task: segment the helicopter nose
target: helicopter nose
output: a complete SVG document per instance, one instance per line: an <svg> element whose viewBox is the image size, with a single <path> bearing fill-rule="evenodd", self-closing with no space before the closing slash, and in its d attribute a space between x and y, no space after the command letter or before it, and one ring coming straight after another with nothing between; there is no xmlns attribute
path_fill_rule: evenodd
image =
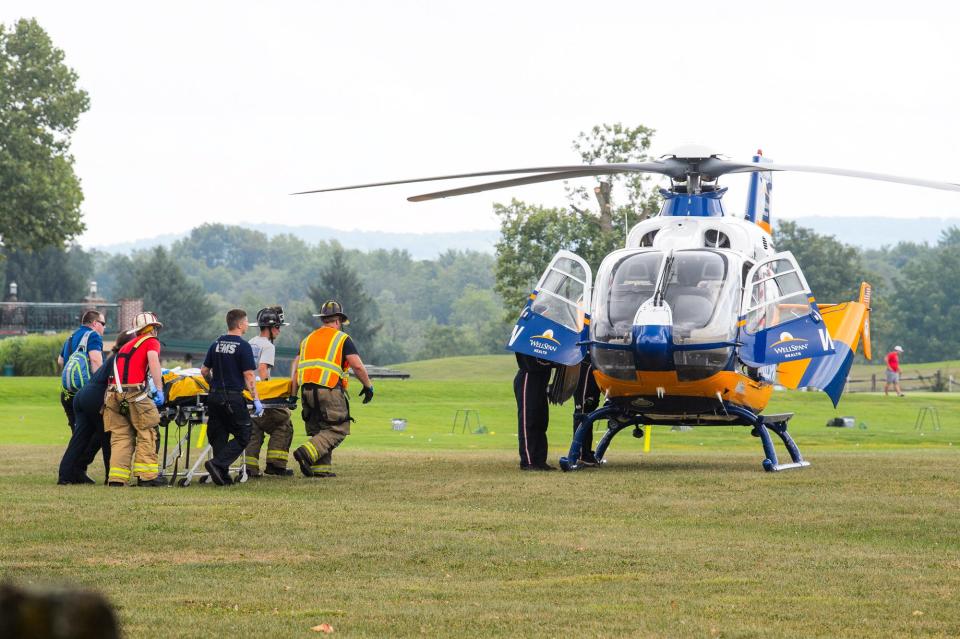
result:
<svg viewBox="0 0 960 639"><path fill-rule="evenodd" d="M649 302L641 305L634 319L632 334L636 363L639 370L655 371L670 370L674 368L673 358L672 315L670 308L665 304L656 306Z"/></svg>

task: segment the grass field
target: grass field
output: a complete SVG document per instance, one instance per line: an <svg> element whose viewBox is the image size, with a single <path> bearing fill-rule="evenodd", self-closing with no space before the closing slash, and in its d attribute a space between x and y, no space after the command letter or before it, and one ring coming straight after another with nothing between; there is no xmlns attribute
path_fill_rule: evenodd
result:
<svg viewBox="0 0 960 639"><path fill-rule="evenodd" d="M574 474L518 472L511 357L427 361L401 367L414 375L409 381L376 381L377 399L367 406L354 405L354 433L336 453L337 479L270 478L227 489L201 485L182 489L128 490L55 486L55 469L68 434L52 378L0 378L0 574L19 583L72 583L100 589L117 605L127 637L315 636L310 627L329 622L340 636L465 636L868 637L960 637L960 394L912 394L900 399L860 393L845 397L837 411L822 393L776 393L770 411L796 411L790 428L813 467L789 473L764 474L760 444L745 428L700 428L684 432L655 427L651 454L625 432L612 442L606 467ZM551 414L551 459L564 455L571 431L569 405ZM450 432L459 408L477 409L488 433ZM913 428L919 409L937 407L942 427ZM858 429L825 428L828 417L854 415ZM407 431L391 431L390 418L408 419Z"/></svg>

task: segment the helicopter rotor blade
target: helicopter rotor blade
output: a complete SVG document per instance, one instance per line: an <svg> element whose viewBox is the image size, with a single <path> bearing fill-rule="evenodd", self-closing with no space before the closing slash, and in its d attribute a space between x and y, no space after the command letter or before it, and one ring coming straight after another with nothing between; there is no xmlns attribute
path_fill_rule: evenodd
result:
<svg viewBox="0 0 960 639"><path fill-rule="evenodd" d="M628 172L642 172L635 170L631 171L626 169L614 170L607 168L596 168L582 167L578 170L568 170L478 184L408 197L409 202L419 202L512 187L552 181L562 180L590 176L605 175Z"/></svg>
<svg viewBox="0 0 960 639"><path fill-rule="evenodd" d="M944 190L960 191L960 184L947 182L906 177L865 171L808 165L797 165L768 162L757 163L736 162L711 158L700 163L698 168L703 175L712 178L731 173L775 171L784 171L814 173L883 181Z"/></svg>
<svg viewBox="0 0 960 639"><path fill-rule="evenodd" d="M669 162L654 161L654 162L591 165L566 165L496 170L397 180L310 190L292 193L294 195L318 193L425 182L467 178L530 173L549 174L573 171L580 172L586 170L592 171L583 175L596 175L626 172L650 172L670 175L678 173L678 168L672 165L677 161ZM560 176L553 179L565 179Z"/></svg>
<svg viewBox="0 0 960 639"><path fill-rule="evenodd" d="M827 167L803 165L790 165L774 163L764 163L761 170L789 171L833 175L897 183L951 191L960 191L960 184L955 183L907 177L873 172Z"/></svg>

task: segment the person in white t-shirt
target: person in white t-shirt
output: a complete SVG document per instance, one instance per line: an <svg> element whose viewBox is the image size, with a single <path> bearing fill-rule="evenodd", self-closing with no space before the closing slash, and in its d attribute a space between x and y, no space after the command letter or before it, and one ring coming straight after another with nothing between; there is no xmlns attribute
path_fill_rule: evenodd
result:
<svg viewBox="0 0 960 639"><path fill-rule="evenodd" d="M262 417L254 417L250 441L245 451L244 459L248 476L256 479L264 474L283 476L291 476L294 472L286 467L294 432L290 408L269 406L265 408ZM259 379L266 380L270 378L275 360L275 348L274 341L278 338L282 326L287 326L281 306L274 306L261 309L256 317L261 334L250 340ZM260 466L260 453L267 434L269 438L266 455L266 463L262 470Z"/></svg>

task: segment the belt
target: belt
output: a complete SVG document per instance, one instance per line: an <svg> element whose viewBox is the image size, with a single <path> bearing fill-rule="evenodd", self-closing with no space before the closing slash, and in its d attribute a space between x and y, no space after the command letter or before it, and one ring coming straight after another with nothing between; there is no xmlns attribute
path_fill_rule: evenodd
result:
<svg viewBox="0 0 960 639"><path fill-rule="evenodd" d="M145 386L142 382L139 384L127 384L121 385L121 389L125 392L131 391L144 390ZM116 384L109 384L108 388L115 391L116 389Z"/></svg>

